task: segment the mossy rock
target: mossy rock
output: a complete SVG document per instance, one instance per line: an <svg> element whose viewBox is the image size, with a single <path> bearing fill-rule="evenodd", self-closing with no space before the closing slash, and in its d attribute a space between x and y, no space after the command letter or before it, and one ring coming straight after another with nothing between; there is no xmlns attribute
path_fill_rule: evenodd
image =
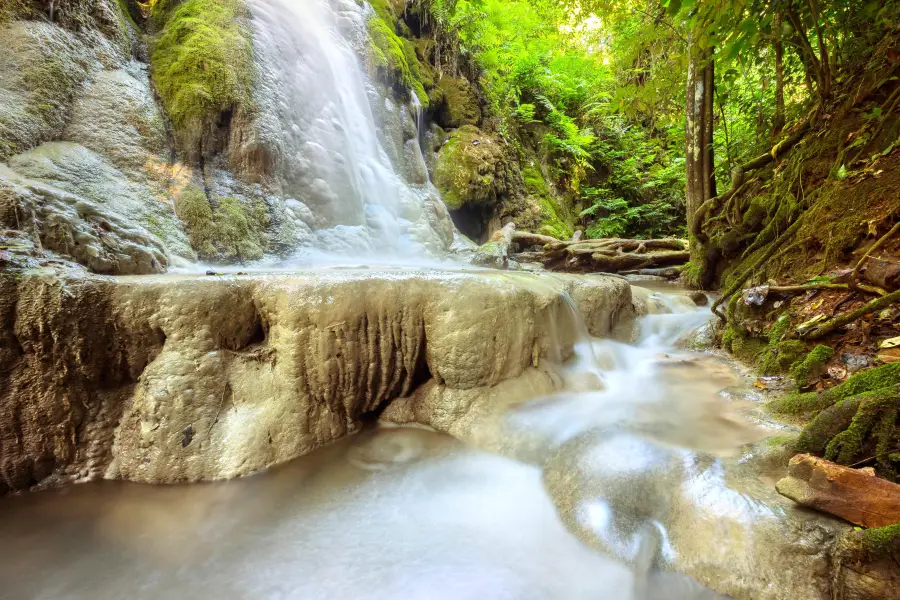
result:
<svg viewBox="0 0 900 600"><path fill-rule="evenodd" d="M79 37L59 27L46 23L30 21L18 21L9 25L0 26L0 42L5 54L0 62L0 91L3 99L0 103L0 162L8 157L28 150L46 141L60 138L69 116L70 107L95 58Z"/></svg>
<svg viewBox="0 0 900 600"><path fill-rule="evenodd" d="M467 205L491 205L497 203L499 198L508 192L508 182L505 176L505 153L498 139L483 132L474 126L468 125L454 131L440 151L434 174L435 184L442 194L445 203L450 210L457 210Z"/></svg>
<svg viewBox="0 0 900 600"><path fill-rule="evenodd" d="M845 382L839 385L821 392L794 393L770 402L769 406L775 413L790 415L810 415L835 404L840 401L860 394L885 388L900 385L900 363L892 363L855 374Z"/></svg>
<svg viewBox="0 0 900 600"><path fill-rule="evenodd" d="M449 129L457 128L467 125L478 125L482 119L482 114L475 91L469 82L462 78L443 76L438 81L430 96L432 106L436 108L436 120L443 127Z"/></svg>
<svg viewBox="0 0 900 600"><path fill-rule="evenodd" d="M429 107L430 100L425 88L426 70L420 61L414 45L410 40L398 35L395 30L396 21L391 11L384 7L389 5L381 4L381 9L376 5L376 15L371 16L367 24L369 39L368 57L370 70L385 77L388 83L415 94L422 106Z"/></svg>
<svg viewBox="0 0 900 600"><path fill-rule="evenodd" d="M774 346L768 346L758 359L758 366L760 371L765 375L779 375L788 372L792 366L803 358L807 353L807 347L805 343L799 340L785 340L775 344Z"/></svg>
<svg viewBox="0 0 900 600"><path fill-rule="evenodd" d="M154 20L162 25L162 30L152 43L151 64L153 79L183 149L193 156L197 153L204 138L230 120L222 116L241 110L249 113L253 111L252 91L255 73L251 35L247 22L248 12L242 0L186 0L177 5L170 1L155 4L152 15Z"/></svg>
<svg viewBox="0 0 900 600"><path fill-rule="evenodd" d="M269 224L269 216L264 202L257 200L246 203L232 197L218 197L214 199L218 205L214 207L201 188L190 184L184 188L176 199L176 211L186 230L191 244L200 258L212 260L256 260L262 258L267 245L266 230Z"/></svg>
<svg viewBox="0 0 900 600"><path fill-rule="evenodd" d="M740 361L755 366L760 359L769 349L768 344L762 340L749 336L745 332L734 326L729 324L725 329L722 336L722 348L730 352Z"/></svg>
<svg viewBox="0 0 900 600"><path fill-rule="evenodd" d="M828 346L822 345L818 345L803 359L792 365L790 370L792 378L799 389L805 387L811 383L813 379L818 377L823 373L825 366L834 356L834 350Z"/></svg>
<svg viewBox="0 0 900 600"><path fill-rule="evenodd" d="M789 395L769 403L769 408L779 414L813 417L802 431L795 450L816 454L844 465L856 464L860 459L874 460L878 474L894 481L897 477L897 466L900 462L900 435L897 424L900 407L900 363L893 363L856 374L842 384L825 391ZM827 354L819 350L820 356Z"/></svg>

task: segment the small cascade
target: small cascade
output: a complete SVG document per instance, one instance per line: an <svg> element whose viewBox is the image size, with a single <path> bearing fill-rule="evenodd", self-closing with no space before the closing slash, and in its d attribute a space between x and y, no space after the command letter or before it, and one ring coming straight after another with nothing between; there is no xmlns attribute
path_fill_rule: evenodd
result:
<svg viewBox="0 0 900 600"><path fill-rule="evenodd" d="M425 122L425 116L424 109L417 95L412 91L410 91L411 103L414 113L416 121L417 141L420 149L420 153L424 154L425 142L425 131L426 127Z"/></svg>
<svg viewBox="0 0 900 600"><path fill-rule="evenodd" d="M274 150L276 174L281 181L288 206L298 218L298 226L315 234L307 237L307 251L355 255L410 256L437 255L447 250L453 240L453 225L433 186L411 186L397 173L380 142L372 104L378 93L367 80L359 58L367 43L366 25L372 8L347 0L250 0L259 73L257 126L263 142Z"/></svg>

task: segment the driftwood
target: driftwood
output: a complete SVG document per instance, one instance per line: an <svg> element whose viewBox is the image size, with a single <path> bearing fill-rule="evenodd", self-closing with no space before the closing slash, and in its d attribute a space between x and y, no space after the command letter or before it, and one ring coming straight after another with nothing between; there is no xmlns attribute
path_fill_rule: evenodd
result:
<svg viewBox="0 0 900 600"><path fill-rule="evenodd" d="M900 485L882 479L867 471L850 468L807 454L801 454L791 458L788 477L779 481L776 487L779 493L802 505L834 515L854 524L870 528L877 528L900 523Z"/></svg>
<svg viewBox="0 0 900 600"><path fill-rule="evenodd" d="M506 239L510 239L510 248L518 246L520 251L510 257L519 262L542 263L547 269L557 271L618 273L623 271L664 270L663 275L673 277L680 273L680 269L689 259L688 244L686 240L671 238L640 240L617 238L595 239L581 239L577 234L572 240L564 241L549 236L508 229L509 225L493 236L492 241L504 245Z"/></svg>
<svg viewBox="0 0 900 600"><path fill-rule="evenodd" d="M511 241L518 244L522 247L543 246L549 243L558 242L559 240L550 236L521 231L513 231L511 235Z"/></svg>
<svg viewBox="0 0 900 600"><path fill-rule="evenodd" d="M623 275L642 275L660 277L671 279L677 279L683 272L686 265L679 265L679 266L655 268L638 269L619 272Z"/></svg>

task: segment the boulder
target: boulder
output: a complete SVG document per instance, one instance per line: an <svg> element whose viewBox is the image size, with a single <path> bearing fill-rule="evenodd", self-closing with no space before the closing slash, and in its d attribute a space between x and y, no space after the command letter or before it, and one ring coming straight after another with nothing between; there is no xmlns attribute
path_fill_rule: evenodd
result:
<svg viewBox="0 0 900 600"><path fill-rule="evenodd" d="M857 525L872 528L879 528L900 523L900 485L876 477L872 471L850 468L807 454L800 454L791 458L788 477L778 481L777 488L780 493L802 505L831 514Z"/></svg>
<svg viewBox="0 0 900 600"><path fill-rule="evenodd" d="M466 206L480 205L497 206L503 196L512 192L510 185L511 179L507 172L506 152L499 139L482 131L474 126L468 125L453 132L440 151L434 174L435 184L441 192L445 203L450 210L458 210Z"/></svg>

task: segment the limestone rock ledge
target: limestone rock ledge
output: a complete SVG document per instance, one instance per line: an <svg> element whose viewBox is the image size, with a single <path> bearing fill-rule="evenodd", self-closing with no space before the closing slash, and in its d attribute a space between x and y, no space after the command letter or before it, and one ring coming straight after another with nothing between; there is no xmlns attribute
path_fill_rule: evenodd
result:
<svg viewBox="0 0 900 600"><path fill-rule="evenodd" d="M18 275L0 273L0 492L103 478L159 483L220 479L245 475L297 457L357 430L365 419L426 383L449 391L448 399L500 384L521 386L524 394L547 385L551 364L568 357L585 324L574 314L572 298L586 308L587 328L599 336L633 315L630 285L619 279L500 273L341 270L211 277L193 276L102 277L47 267Z"/></svg>

